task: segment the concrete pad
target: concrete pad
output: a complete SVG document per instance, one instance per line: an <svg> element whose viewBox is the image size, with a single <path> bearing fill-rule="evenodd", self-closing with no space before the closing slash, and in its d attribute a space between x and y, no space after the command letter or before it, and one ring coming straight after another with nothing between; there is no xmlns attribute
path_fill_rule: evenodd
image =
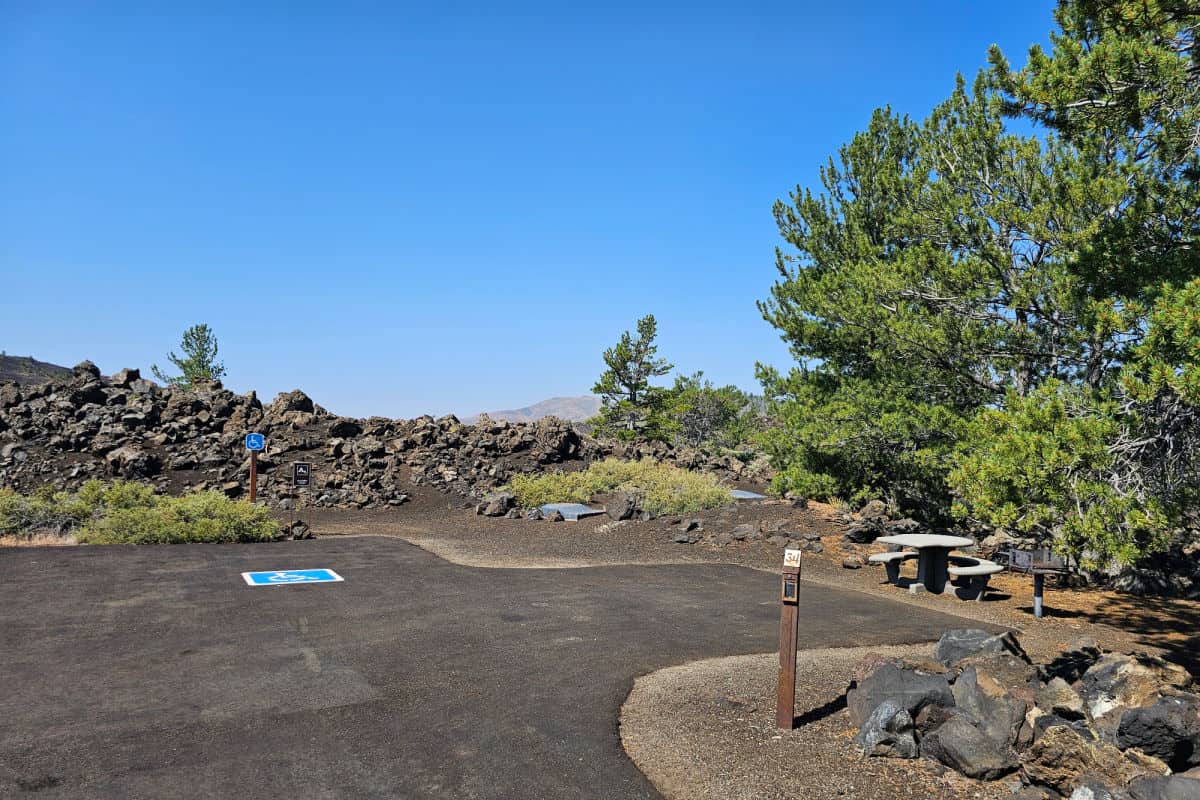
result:
<svg viewBox="0 0 1200 800"><path fill-rule="evenodd" d="M595 509L583 504L575 503L554 503L542 505L540 509L545 515L549 515L556 511L562 514L565 520L574 521L587 517L601 515L605 513L605 509Z"/></svg>
<svg viewBox="0 0 1200 800"><path fill-rule="evenodd" d="M730 566L605 567L568 570L494 570L454 566L400 540L366 537L252 545L202 545L10 549L0 551L0 798L37 786L41 797L98 798L318 797L491 798L650 798L657 793L620 749L617 713L636 676L695 659L775 650L778 633L778 577ZM977 624L855 592L802 584L801 648L932 641L945 629ZM246 585L240 574L282 567L333 569L344 581L259 588Z"/></svg>

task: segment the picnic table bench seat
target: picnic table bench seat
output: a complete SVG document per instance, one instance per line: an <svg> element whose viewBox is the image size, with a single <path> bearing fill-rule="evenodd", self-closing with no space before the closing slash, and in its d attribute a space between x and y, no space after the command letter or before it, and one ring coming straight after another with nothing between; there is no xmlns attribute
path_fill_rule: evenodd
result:
<svg viewBox="0 0 1200 800"><path fill-rule="evenodd" d="M954 557L952 565L948 567L947 572L954 578L967 578L976 591L975 600L980 602L987 592L990 576L1006 570L1003 565L984 559L964 557Z"/></svg>
<svg viewBox="0 0 1200 800"><path fill-rule="evenodd" d="M919 554L911 551L894 551L874 554L868 556L868 562L876 564L883 564L887 571L888 582L895 584L899 583L899 573L900 565L905 561L918 558Z"/></svg>
<svg viewBox="0 0 1200 800"><path fill-rule="evenodd" d="M1004 566L987 560L977 559L971 559L972 563L963 563L950 566L947 571L952 575L958 577L966 577L989 576L1004 571Z"/></svg>

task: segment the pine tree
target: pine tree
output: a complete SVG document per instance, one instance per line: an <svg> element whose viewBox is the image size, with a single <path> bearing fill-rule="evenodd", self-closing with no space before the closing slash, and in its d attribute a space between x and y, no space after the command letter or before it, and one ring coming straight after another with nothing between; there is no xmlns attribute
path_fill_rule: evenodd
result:
<svg viewBox="0 0 1200 800"><path fill-rule="evenodd" d="M616 345L604 352L603 359L607 368L592 389L593 393L602 396L602 407L598 416L591 421L597 432L626 439L639 438L661 438L663 431L661 408L665 390L650 383L651 379L669 373L673 366L664 359L657 358L657 324L653 315L648 315L637 321L637 337L626 330Z"/></svg>
<svg viewBox="0 0 1200 800"><path fill-rule="evenodd" d="M1200 6L1195 0L1061 0L1051 54L1034 47L1028 65L1014 72L998 50L970 90L961 79L950 98L919 124L882 109L821 173L822 194L800 189L774 210L786 247L776 253L780 279L760 309L791 347L799 365L788 374L759 368L781 427L765 440L780 471L780 488L842 497L890 496L911 510L938 517L954 499L957 512L995 526L1017 528L1096 565L1112 560L1127 562L1164 545L1164 532L1200 493L1200 477L1188 453L1200 439L1197 299L1200 295L1200 60L1196 43ZM1018 113L1045 127L1040 137L1014 135L1004 121Z"/></svg>
<svg viewBox="0 0 1200 800"><path fill-rule="evenodd" d="M168 376L156 365L152 365L152 371L155 376L166 384L186 389L190 389L199 382L218 380L225 375L225 367L216 358L218 351L218 343L215 335L207 325L202 323L190 327L184 332L181 342L182 358L170 351L168 358L182 373L177 376Z"/></svg>

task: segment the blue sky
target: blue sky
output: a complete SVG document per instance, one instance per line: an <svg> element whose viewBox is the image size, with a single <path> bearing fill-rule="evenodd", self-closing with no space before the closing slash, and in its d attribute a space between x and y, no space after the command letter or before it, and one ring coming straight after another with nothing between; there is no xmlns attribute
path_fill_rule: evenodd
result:
<svg viewBox="0 0 1200 800"><path fill-rule="evenodd" d="M973 76L994 41L1016 62L1051 30L1053 2L886 2L510 4L306 3L69 3L0 1L0 349L69 365L89 357L105 371L162 363L188 324L205 321L217 331L230 388L270 396L299 386L338 414L412 416L521 406L553 395L586 394L602 369L600 353L647 312L659 319L661 353L682 370L755 390L754 362L790 365L787 350L754 307L775 280L772 203L798 185L815 185L818 167L883 104L920 117L951 91L956 70Z"/></svg>

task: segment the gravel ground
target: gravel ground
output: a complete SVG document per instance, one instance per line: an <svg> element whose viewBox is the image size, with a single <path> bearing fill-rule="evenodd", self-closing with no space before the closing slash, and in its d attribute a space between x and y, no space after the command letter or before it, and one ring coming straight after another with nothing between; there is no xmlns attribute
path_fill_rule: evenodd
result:
<svg viewBox="0 0 1200 800"><path fill-rule="evenodd" d="M899 656L929 655L930 648L878 647L802 651L798 658L797 712L804 722L793 732L774 728L774 696L778 662L774 654L713 659L665 669L638 679L621 713L621 740L628 754L668 800L769 800L775 798L814 800L933 800L971 798L994 800L1013 796L1008 781L978 784L928 761L864 758L852 743L854 731L844 706L844 693L855 664L868 652Z"/></svg>

